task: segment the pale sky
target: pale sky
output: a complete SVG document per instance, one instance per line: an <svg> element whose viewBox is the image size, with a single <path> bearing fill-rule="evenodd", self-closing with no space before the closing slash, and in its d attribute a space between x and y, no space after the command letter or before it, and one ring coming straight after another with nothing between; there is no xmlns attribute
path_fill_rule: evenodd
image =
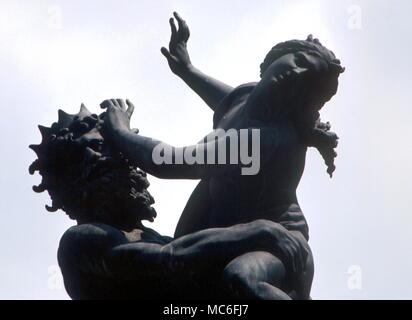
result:
<svg viewBox="0 0 412 320"><path fill-rule="evenodd" d="M202 101L171 73L159 49L168 44L170 33L168 18L175 9L185 18L191 30L189 48L193 64L207 73L233 86L258 80L259 66L268 50L278 42L295 38L304 39L311 33L336 53L348 70L341 77L339 91L322 112L322 119L329 122L340 137L336 173L331 181L320 156L313 150L309 151L305 173L298 190L298 197L310 227L310 244L314 254L316 270L312 293L313 299L412 299L412 206L410 173L412 169L410 83L412 47L410 42L412 1L351 0L299 1L260 0L254 2L242 0L209 1L53 0L31 1L1 0L0 5L0 148L1 152L0 207L3 219L0 228L1 251L0 256L0 299L68 299L57 272L56 251L60 237L73 222L63 212L47 213L43 207L50 202L47 194L36 195L30 188L41 181L39 175L29 176L27 168L36 157L27 146L40 141L37 124L49 125L56 120L58 107L75 114L83 101L90 110L97 112L100 102L108 98L129 98L137 105L132 125L142 133L178 146L195 143L212 129L212 113ZM152 185L149 190L156 200L157 221L149 226L164 234L172 235L179 216L196 182L159 180L149 176Z"/></svg>

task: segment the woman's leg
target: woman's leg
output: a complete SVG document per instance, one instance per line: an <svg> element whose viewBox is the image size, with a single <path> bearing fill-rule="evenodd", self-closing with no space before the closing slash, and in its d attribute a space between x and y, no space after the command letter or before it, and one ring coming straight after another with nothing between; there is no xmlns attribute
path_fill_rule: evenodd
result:
<svg viewBox="0 0 412 320"><path fill-rule="evenodd" d="M241 299L278 300L290 300L291 298L284 292L280 289L285 279L286 271L282 262L275 256L267 252L259 251L244 254L234 259L224 268L223 275L223 282L229 289L230 293L234 295L234 298Z"/></svg>

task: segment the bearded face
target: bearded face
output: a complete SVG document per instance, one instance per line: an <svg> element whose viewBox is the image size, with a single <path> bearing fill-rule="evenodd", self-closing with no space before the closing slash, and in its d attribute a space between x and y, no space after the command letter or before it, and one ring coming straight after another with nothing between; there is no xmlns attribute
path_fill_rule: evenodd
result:
<svg viewBox="0 0 412 320"><path fill-rule="evenodd" d="M45 206L50 211L62 210L79 223L105 223L124 230L130 230L137 226L141 220L153 220L156 215L155 210L150 206L155 202L147 190L149 185L145 173L131 166L125 158L105 142L100 132L103 116L92 115L83 105L78 115L70 115L59 110L59 121L53 124L51 128L39 127L43 137L42 144L31 147L39 157L30 168L31 174L38 170L42 177L42 183L33 189L37 192L48 191L53 203L51 207Z"/></svg>

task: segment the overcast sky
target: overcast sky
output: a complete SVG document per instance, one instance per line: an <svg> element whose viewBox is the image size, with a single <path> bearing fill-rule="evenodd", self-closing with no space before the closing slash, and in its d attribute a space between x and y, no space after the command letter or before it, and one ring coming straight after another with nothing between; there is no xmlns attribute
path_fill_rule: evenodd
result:
<svg viewBox="0 0 412 320"><path fill-rule="evenodd" d="M35 195L30 186L40 183L39 175L29 176L27 168L36 157L26 146L40 141L37 124L49 125L56 120L58 107L75 114L83 101L92 112L98 112L98 104L106 98L129 98L137 105L132 126L140 128L141 133L179 146L196 142L212 128L212 113L202 101L171 73L160 52L160 47L167 44L170 36L168 18L175 9L187 20L192 34L189 47L193 63L200 69L233 86L258 79L260 64L268 50L278 42L294 38L303 39L311 32L341 59L348 71L341 77L339 91L322 112L322 120L329 121L340 137L336 172L333 180L329 179L321 157L313 150L309 151L306 169L297 194L310 226L310 244L314 253L316 270L312 293L314 299L349 299L412 298L412 260L411 171L412 167L410 86L412 46L411 1L352 0L318 1L241 0L209 1L76 0L32 1L0 0L0 148L1 152L0 201L2 220L0 227L0 299L68 299L57 272L56 252L60 236L74 222L62 213L47 213L43 207L50 202L47 194ZM196 181L163 181L150 177L150 190L156 200L157 220L151 226L163 234L172 235L179 216Z"/></svg>

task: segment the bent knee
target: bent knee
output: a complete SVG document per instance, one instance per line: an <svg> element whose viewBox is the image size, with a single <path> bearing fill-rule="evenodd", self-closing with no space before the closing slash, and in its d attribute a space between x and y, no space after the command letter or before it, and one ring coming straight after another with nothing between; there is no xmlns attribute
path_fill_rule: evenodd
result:
<svg viewBox="0 0 412 320"><path fill-rule="evenodd" d="M249 227L254 229L264 231L271 232L279 225L275 222L270 220L263 219L259 219L248 223L248 225Z"/></svg>
<svg viewBox="0 0 412 320"><path fill-rule="evenodd" d="M225 268L223 272L223 278L226 283L233 287L239 287L256 285L261 282L267 282L276 285L280 285L284 280L286 273L285 267L281 260L270 253L266 252L251 252L243 255L231 261Z"/></svg>
<svg viewBox="0 0 412 320"><path fill-rule="evenodd" d="M252 231L255 236L259 238L259 243L266 245L270 243L274 243L276 240L277 235L279 231L279 224L276 223L270 220L260 219L247 223L247 228Z"/></svg>

